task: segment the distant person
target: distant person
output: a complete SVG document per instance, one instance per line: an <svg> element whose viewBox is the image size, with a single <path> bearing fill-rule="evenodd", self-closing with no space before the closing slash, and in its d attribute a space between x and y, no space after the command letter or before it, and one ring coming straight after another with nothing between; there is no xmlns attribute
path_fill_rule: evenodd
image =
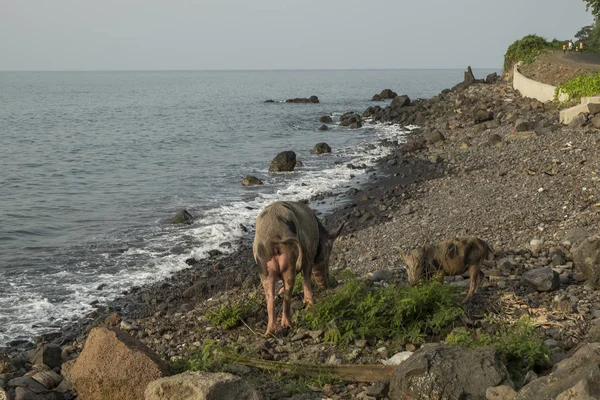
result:
<svg viewBox="0 0 600 400"><path fill-rule="evenodd" d="M579 43L579 48L580 52L583 52L583 43L581 40Z"/></svg>
<svg viewBox="0 0 600 400"><path fill-rule="evenodd" d="M573 43L570 39L568 43L568 49L570 53L573 49Z"/></svg>
<svg viewBox="0 0 600 400"><path fill-rule="evenodd" d="M563 54L564 54L566 53L567 45L568 44L563 44L562 46Z"/></svg>

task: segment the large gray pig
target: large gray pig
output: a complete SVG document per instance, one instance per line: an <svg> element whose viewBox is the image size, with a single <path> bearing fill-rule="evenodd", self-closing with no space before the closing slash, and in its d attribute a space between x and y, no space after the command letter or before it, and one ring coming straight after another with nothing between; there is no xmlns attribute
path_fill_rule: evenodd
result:
<svg viewBox="0 0 600 400"><path fill-rule="evenodd" d="M343 229L344 223L333 233L328 232L308 206L301 202L278 201L267 206L258 216L256 222L256 230L253 248L254 258L259 268L266 299L268 315L267 335L276 333L275 304L275 285L278 279L282 279L284 284L283 291L284 295L283 312L281 323L282 327L291 327L290 303L296 275L301 270L303 274L304 294L304 302L309 308L313 303L311 281L311 273L320 287L328 287L329 279L329 259L333 243Z"/></svg>

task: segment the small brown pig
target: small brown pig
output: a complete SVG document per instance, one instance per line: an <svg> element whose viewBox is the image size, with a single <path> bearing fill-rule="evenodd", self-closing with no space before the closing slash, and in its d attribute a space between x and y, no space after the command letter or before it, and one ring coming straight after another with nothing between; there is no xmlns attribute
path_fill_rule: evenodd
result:
<svg viewBox="0 0 600 400"><path fill-rule="evenodd" d="M470 273L470 287L464 302L469 302L477 289L484 275L480 268L486 259L493 259L493 252L486 242L476 237L471 236L444 241L405 253L400 254L402 258L406 263L409 284L414 285L423 277L428 280L435 276L442 282L445 275L461 275L468 269Z"/></svg>
<svg viewBox="0 0 600 400"><path fill-rule="evenodd" d="M304 303L308 306L313 305L311 281L311 273L320 287L328 287L329 277L329 259L333 243L340 233L344 224L339 227L335 232L331 233L321 224L314 213L306 204L299 202L278 201L269 205L256 217L256 229L253 248L254 258L258 266L265 294L268 314L268 322L266 335L276 333L275 302L275 287L277 280L282 279L284 284L283 293L283 310L281 322L282 327L291 327L290 303L297 272L303 272Z"/></svg>

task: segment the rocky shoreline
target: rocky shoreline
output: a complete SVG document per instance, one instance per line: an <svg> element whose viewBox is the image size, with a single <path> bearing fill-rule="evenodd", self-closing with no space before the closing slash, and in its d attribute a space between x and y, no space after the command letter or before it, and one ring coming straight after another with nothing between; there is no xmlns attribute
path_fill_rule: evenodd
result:
<svg viewBox="0 0 600 400"><path fill-rule="evenodd" d="M354 119L362 124L371 122L421 126L411 133L406 144L387 141L392 151L368 174L372 181L364 187L348 189L349 202L324 219L329 228L344 220L348 223L340 240L335 244L331 262L333 271L347 270L379 287L406 282L400 252L456 236L476 235L494 247L495 265L484 269L486 277L473 302L465 307L464 326L487 329L491 315L514 321L523 315L529 316L550 350L552 363L559 363L586 343L600 342L600 293L595 280L600 244L598 225L600 218L600 132L583 117L570 126L559 126L556 105L523 98L508 83L492 76L482 82L466 76L465 82L430 99L412 101L405 96L396 96L389 107L372 106ZM235 254L213 257L196 263L163 282L133 289L65 331L40 337L36 353L55 348L48 370L61 373L60 364L76 358L83 348L87 334L95 327L118 326L169 362L177 362L201 347L207 338L261 355L264 360L307 362L326 365L379 363L402 351L414 352L422 345L408 342L400 348L384 341L359 340L344 348L323 342L322 333L297 330L271 338L263 338L266 320L262 291L251 248L251 235L246 235ZM229 366L230 371L250 380L265 399L387 398L388 383L329 383L310 392L300 394L247 366ZM241 301L255 301L260 305L244 324L231 330L217 329L201 316L221 305ZM23 343L17 343L7 352L13 368L0 369L0 386L15 392L14 379L31 372L37 361L22 352ZM74 398L70 388L65 383L52 399ZM452 286L464 287L469 281L460 276L447 279ZM541 385L533 374L522 383ZM311 200L310 206L327 200L326 195ZM295 296L296 309L301 308L301 297ZM393 385L396 392L408 389Z"/></svg>

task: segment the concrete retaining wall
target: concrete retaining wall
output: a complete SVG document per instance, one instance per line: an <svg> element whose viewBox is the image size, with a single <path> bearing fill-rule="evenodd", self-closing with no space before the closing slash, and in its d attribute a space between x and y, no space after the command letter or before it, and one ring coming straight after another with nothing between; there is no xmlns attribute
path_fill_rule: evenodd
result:
<svg viewBox="0 0 600 400"><path fill-rule="evenodd" d="M556 87L554 86L535 81L526 77L519 72L517 64L515 66L513 72L513 88L519 91L522 96L536 99L542 102L553 101ZM562 94L560 99L562 101L566 100L566 95Z"/></svg>

